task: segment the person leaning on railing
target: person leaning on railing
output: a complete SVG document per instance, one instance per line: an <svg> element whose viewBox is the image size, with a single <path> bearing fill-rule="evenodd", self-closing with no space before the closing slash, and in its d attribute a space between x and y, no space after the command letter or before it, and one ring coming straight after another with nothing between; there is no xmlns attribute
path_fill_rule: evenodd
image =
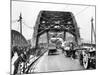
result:
<svg viewBox="0 0 100 75"><path fill-rule="evenodd" d="M24 64L27 60L26 50L25 52L23 49L24 48L19 48L21 47L17 48L17 52L18 56L17 60L14 62L14 67L15 67L13 75L14 73L14 75L17 74L18 70L18 68L21 62L22 63L23 62ZM25 69L23 66L23 73Z"/></svg>

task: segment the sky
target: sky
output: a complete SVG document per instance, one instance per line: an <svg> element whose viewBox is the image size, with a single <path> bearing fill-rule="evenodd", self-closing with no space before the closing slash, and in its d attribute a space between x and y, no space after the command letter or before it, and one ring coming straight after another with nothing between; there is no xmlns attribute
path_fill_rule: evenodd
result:
<svg viewBox="0 0 100 75"><path fill-rule="evenodd" d="M44 3L28 2L12 1L12 21L11 28L15 30L19 31L20 27L18 22L17 21L19 18L20 13L22 13L23 21L23 26L22 24L23 29L22 27L24 37L27 39L31 39L33 35L34 30L33 29L33 28L35 25L37 18L38 15L41 10L45 10L58 11L64 11L68 12L68 11L73 13L75 17L77 24L79 28L81 38L85 40L86 41L91 41L91 19L93 16L94 22L93 20L94 26L95 28L95 7L93 6L84 6L76 5L62 4L58 4Z"/></svg>

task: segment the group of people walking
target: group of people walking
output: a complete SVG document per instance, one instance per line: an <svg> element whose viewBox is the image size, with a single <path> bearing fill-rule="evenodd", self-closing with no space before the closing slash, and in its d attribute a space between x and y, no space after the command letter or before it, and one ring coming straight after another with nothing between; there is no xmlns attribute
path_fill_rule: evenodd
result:
<svg viewBox="0 0 100 75"><path fill-rule="evenodd" d="M31 50L32 51L29 47L22 47L14 46L11 51L11 58L12 60L16 52L17 56L17 59L14 61L13 66L14 64L14 69L13 73L14 75L18 73L18 69L20 65L20 67L23 66L19 64L23 63L24 63L24 64L23 69L23 74L25 71L25 67L27 67L27 65L25 63L27 63L27 62L29 58L31 52L32 54Z"/></svg>

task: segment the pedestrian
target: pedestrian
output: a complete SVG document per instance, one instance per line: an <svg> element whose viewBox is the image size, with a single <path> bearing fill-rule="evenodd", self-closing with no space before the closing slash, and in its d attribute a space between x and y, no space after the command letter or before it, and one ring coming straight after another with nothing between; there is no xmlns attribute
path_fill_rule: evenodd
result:
<svg viewBox="0 0 100 75"><path fill-rule="evenodd" d="M22 62L25 63L26 62L26 58L25 54L27 54L23 51L22 47L18 47L17 52L18 57L16 61L14 63L14 67L15 67L13 75L14 73L14 75L17 74L18 70L18 68Z"/></svg>
<svg viewBox="0 0 100 75"><path fill-rule="evenodd" d="M19 65L21 61L21 57L20 55L14 63L14 68L15 66L14 71L13 75L14 73L14 75L17 74Z"/></svg>

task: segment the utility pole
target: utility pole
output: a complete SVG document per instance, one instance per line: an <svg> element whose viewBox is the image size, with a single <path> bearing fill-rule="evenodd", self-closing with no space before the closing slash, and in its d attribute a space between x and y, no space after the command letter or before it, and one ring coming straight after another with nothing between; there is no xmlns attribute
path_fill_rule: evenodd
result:
<svg viewBox="0 0 100 75"><path fill-rule="evenodd" d="M18 22L20 23L20 32L22 35L22 16L20 12L20 14Z"/></svg>
<svg viewBox="0 0 100 75"><path fill-rule="evenodd" d="M91 46L93 42L93 17L91 20Z"/></svg>
<svg viewBox="0 0 100 75"><path fill-rule="evenodd" d="M93 36L94 38L94 43L96 43L96 34L95 29L93 24L93 20L94 20L92 17L91 22L91 44L93 44Z"/></svg>

